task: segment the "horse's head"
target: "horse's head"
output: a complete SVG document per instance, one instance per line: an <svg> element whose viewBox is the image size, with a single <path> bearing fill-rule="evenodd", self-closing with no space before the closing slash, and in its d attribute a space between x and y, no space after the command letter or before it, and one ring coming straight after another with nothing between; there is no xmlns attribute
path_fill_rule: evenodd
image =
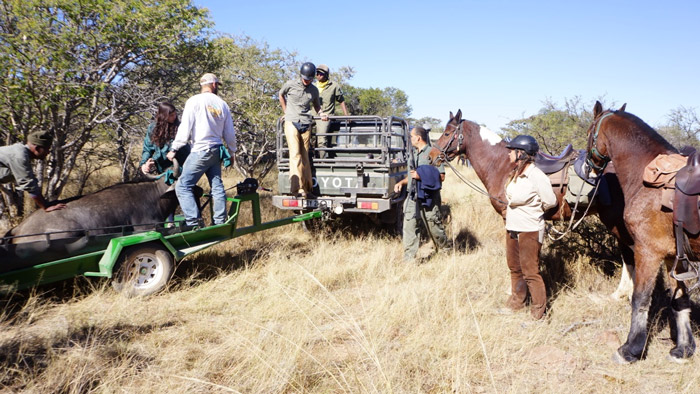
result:
<svg viewBox="0 0 700 394"><path fill-rule="evenodd" d="M450 114L450 118L446 125L445 129L443 133L436 143L436 146L445 157L450 161L460 154L464 152L463 144L464 140L464 133L462 123L463 122L461 110L460 108L455 116L451 111Z"/></svg>
<svg viewBox="0 0 700 394"><path fill-rule="evenodd" d="M603 123L605 119L615 115L616 111L610 110L603 110L602 104L597 100L593 110L594 120L588 130L587 154L586 163L597 173L602 173L607 165L611 160L608 154L608 149L606 144L607 140L605 133ZM618 111L624 113L626 106L626 102Z"/></svg>

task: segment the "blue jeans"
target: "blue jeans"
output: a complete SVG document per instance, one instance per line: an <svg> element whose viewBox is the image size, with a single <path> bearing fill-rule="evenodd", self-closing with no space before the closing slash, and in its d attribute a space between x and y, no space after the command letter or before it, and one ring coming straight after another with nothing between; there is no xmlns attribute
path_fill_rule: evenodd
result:
<svg viewBox="0 0 700 394"><path fill-rule="evenodd" d="M226 197L223 183L221 177L221 168L219 146L201 151L191 152L184 164L181 176L179 178L176 185L176 194L185 217L186 225L198 225L198 220L201 216L192 189L205 173L210 184L214 214L213 218L214 224L221 224L225 222L226 218Z"/></svg>

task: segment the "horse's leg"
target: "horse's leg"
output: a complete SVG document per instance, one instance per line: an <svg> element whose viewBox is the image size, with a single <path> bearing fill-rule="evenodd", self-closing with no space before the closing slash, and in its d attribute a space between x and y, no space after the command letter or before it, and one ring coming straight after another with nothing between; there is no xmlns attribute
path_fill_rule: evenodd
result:
<svg viewBox="0 0 700 394"><path fill-rule="evenodd" d="M618 286L614 293L610 297L616 300L626 298L631 301L634 282L633 283L634 271L634 254L632 249L625 245L620 245L621 254L623 265L621 272L621 278Z"/></svg>
<svg viewBox="0 0 700 394"><path fill-rule="evenodd" d="M669 360L680 363L686 362L686 359L692 356L695 350L695 343L690 322L690 299L684 283L675 281L673 278L670 278L671 285L673 290L671 302L672 312L670 326L671 336L676 346L670 351ZM670 264L669 269L670 273Z"/></svg>
<svg viewBox="0 0 700 394"><path fill-rule="evenodd" d="M635 262L635 271L634 288L631 304L632 308L630 330L626 342L617 351L613 356L614 361L625 364L637 361L643 357L646 349L648 336L647 323L653 289L655 284L656 276L661 262L659 257L646 257Z"/></svg>

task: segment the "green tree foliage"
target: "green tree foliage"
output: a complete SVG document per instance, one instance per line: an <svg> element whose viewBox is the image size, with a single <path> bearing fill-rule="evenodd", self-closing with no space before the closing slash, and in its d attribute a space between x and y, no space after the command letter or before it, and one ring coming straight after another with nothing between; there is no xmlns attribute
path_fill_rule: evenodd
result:
<svg viewBox="0 0 700 394"><path fill-rule="evenodd" d="M444 131L444 126L441 120L433 117L427 116L417 119L410 118L406 120L412 125L416 125L425 127L426 125L430 129L432 133L438 133Z"/></svg>
<svg viewBox="0 0 700 394"><path fill-rule="evenodd" d="M235 168L246 177L264 177L275 165L273 154L276 147L276 124L282 113L277 94L282 85L298 64L294 55L280 50L272 50L266 43L258 43L247 37L234 37L226 36L214 40L214 45L223 65L219 71L223 84L219 94L230 105L237 134L238 150L236 154Z"/></svg>
<svg viewBox="0 0 700 394"><path fill-rule="evenodd" d="M510 121L503 129L505 136L511 138L523 133L535 137L540 144L540 148L546 153L555 155L560 153L568 144L572 144L576 149L582 149L586 147L586 132L593 119L591 110L594 105L584 106L579 96L571 99L565 99L563 107L547 99L542 109L535 115L526 118Z"/></svg>
<svg viewBox="0 0 700 394"><path fill-rule="evenodd" d="M37 172L45 177L45 193L49 199L57 198L67 183L74 167L82 162L95 163L95 159L81 160L81 154L89 147L98 147L105 141L115 144L91 151L90 155L101 153L126 163L129 157L130 132L148 118L154 103L182 91L183 80L195 81L209 59L205 32L211 25L205 10L197 8L188 0L5 0L0 5L0 136L4 144L22 141L34 130L52 129L55 134L54 145L45 169L40 162ZM3 187L4 195L12 194L12 190Z"/></svg>
<svg viewBox="0 0 700 394"><path fill-rule="evenodd" d="M672 144L678 148L685 146L692 146L696 148L700 148L700 142L698 138L700 135L700 121L695 109L682 106L671 111L669 115L669 124L659 127L659 133L667 139Z"/></svg>
<svg viewBox="0 0 700 394"><path fill-rule="evenodd" d="M408 102L408 97L406 93L400 89L389 87L383 89L375 88L362 88L350 86L344 87L346 103L351 114L356 115L378 115L383 117L392 115L403 118L408 118L412 112L412 108Z"/></svg>

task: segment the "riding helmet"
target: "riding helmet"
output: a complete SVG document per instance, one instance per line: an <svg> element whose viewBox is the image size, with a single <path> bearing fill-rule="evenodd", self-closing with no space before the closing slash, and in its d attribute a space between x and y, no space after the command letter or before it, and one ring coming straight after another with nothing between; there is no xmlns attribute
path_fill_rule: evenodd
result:
<svg viewBox="0 0 700 394"><path fill-rule="evenodd" d="M315 77L316 69L315 65L313 63L309 62L304 62L306 63L303 63L300 69L300 73L303 79L307 81L311 80Z"/></svg>
<svg viewBox="0 0 700 394"><path fill-rule="evenodd" d="M539 146L536 140L532 136L526 135L518 135L509 142L508 141L507 148L510 149L519 149L525 151L528 155L533 156L539 151Z"/></svg>

